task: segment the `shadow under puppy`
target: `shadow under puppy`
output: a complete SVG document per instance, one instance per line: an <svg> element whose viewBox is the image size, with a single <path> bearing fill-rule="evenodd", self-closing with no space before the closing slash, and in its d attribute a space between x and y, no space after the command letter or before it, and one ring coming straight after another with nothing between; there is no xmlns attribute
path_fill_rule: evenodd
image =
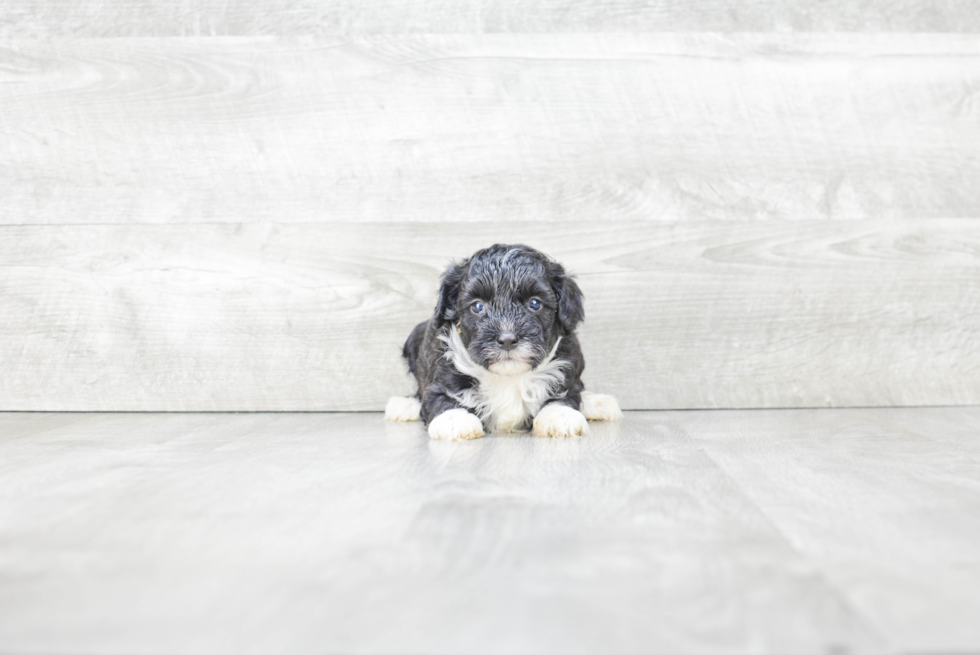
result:
<svg viewBox="0 0 980 655"><path fill-rule="evenodd" d="M419 385L416 398L391 397L384 417L390 421L424 420L433 439L471 439L483 436L485 430L506 432L530 428L535 435L562 437L588 434L588 420L618 420L622 415L614 397L586 392L580 377L586 365L574 329L584 319L583 296L576 283L557 262L529 246L496 244L447 269L443 276L433 317L413 328L402 352Z"/></svg>

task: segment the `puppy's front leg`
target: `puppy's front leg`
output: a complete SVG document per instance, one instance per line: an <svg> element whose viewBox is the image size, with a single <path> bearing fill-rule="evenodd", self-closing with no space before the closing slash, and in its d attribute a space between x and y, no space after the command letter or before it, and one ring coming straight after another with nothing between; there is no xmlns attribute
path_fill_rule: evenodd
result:
<svg viewBox="0 0 980 655"><path fill-rule="evenodd" d="M587 418L579 410L583 388L580 377L584 367L584 361L577 340L572 336L562 342L563 349L559 349L559 354L571 364L570 369L566 371L565 379L561 387L555 391L556 398L540 409L534 419L531 432L536 436L547 437L567 437L588 435L590 431Z"/></svg>
<svg viewBox="0 0 980 655"><path fill-rule="evenodd" d="M448 410L437 416L431 421L428 427L428 432L431 439L452 440L467 440L479 438L484 436L483 426L479 418L464 408L456 408Z"/></svg>
<svg viewBox="0 0 980 655"><path fill-rule="evenodd" d="M534 418L532 431L535 436L548 437L560 437L583 436L588 435L590 430L586 417L579 411L559 401L554 401L544 406Z"/></svg>
<svg viewBox="0 0 980 655"><path fill-rule="evenodd" d="M426 390L422 404L423 417L427 419L429 436L433 439L446 440L470 440L485 436L481 420L477 416L466 409L461 407L441 389L431 387Z"/></svg>

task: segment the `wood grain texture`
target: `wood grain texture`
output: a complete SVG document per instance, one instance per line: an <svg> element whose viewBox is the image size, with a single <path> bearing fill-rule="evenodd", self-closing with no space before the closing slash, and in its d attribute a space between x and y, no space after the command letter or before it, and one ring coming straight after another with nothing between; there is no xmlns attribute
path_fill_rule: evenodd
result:
<svg viewBox="0 0 980 655"><path fill-rule="evenodd" d="M34 415L30 423L0 414L0 434L26 429L23 437L0 441L0 648L10 652L105 653L652 653L768 653L887 652L893 643L867 621L741 492L739 484L714 464L686 430L685 414L628 415L622 425L602 425L588 438L489 437L470 443L430 442L418 425L384 425L379 414L341 415L75 415L75 424L63 425L64 416ZM960 513L926 525L955 531ZM935 627L920 626L920 639L942 638ZM931 566L911 573L927 584ZM735 427L751 432L752 421L739 420Z"/></svg>
<svg viewBox="0 0 980 655"><path fill-rule="evenodd" d="M686 416L685 429L780 531L792 546L809 561L818 562L830 585L846 594L853 609L891 638L899 652L975 652L980 646L980 596L976 593L980 580L980 434L980 407L929 411L907 409L738 413L692 413Z"/></svg>
<svg viewBox="0 0 980 655"><path fill-rule="evenodd" d="M695 3L672 0L593 0L585 3L572 0L482 0L478 2L450 3L433 0L377 0L365 1L267 0L262 3L172 0L109 2L93 0L9 0L0 7L0 35L42 37L198 36L333 33L635 32L779 32L886 31L909 32L980 32L980 8L971 0L701 0Z"/></svg>
<svg viewBox="0 0 980 655"><path fill-rule="evenodd" d="M447 264L493 242L524 242L550 253L577 275L586 295L587 321L580 331L588 365L584 380L591 390L617 395L625 409L978 404L980 398L980 222L953 219L928 221L800 222L565 223L559 231L548 224L404 224L29 226L0 228L0 361L0 410L378 410L389 396L412 391L398 353L411 328L432 312L438 275Z"/></svg>
<svg viewBox="0 0 980 655"><path fill-rule="evenodd" d="M527 34L523 35L405 35L361 37L11 40L0 51L0 220L1 224L394 221L757 220L974 218L980 215L980 103L980 37L972 35L682 35Z"/></svg>

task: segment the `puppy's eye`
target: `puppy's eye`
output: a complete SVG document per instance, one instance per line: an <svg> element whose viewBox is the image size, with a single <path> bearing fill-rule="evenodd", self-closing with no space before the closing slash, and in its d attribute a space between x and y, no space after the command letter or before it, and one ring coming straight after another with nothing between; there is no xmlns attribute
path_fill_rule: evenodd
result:
<svg viewBox="0 0 980 655"><path fill-rule="evenodd" d="M471 311L475 314L479 314L483 312L485 308L482 302L476 300L471 306Z"/></svg>
<svg viewBox="0 0 980 655"><path fill-rule="evenodd" d="M542 303L538 298L532 298L528 303L528 307L533 311L537 311L541 309Z"/></svg>

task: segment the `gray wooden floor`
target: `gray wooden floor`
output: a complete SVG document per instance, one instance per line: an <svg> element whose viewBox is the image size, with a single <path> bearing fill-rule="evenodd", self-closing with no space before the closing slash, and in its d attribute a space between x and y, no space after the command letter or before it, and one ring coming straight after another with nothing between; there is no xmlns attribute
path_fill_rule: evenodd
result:
<svg viewBox="0 0 980 655"><path fill-rule="evenodd" d="M0 651L30 653L447 652L977 652L980 644L980 407L965 408L655 412L629 412L621 425L594 425L594 435L570 441L499 435L468 443L429 442L417 424L385 425L378 414L0 414Z"/></svg>

